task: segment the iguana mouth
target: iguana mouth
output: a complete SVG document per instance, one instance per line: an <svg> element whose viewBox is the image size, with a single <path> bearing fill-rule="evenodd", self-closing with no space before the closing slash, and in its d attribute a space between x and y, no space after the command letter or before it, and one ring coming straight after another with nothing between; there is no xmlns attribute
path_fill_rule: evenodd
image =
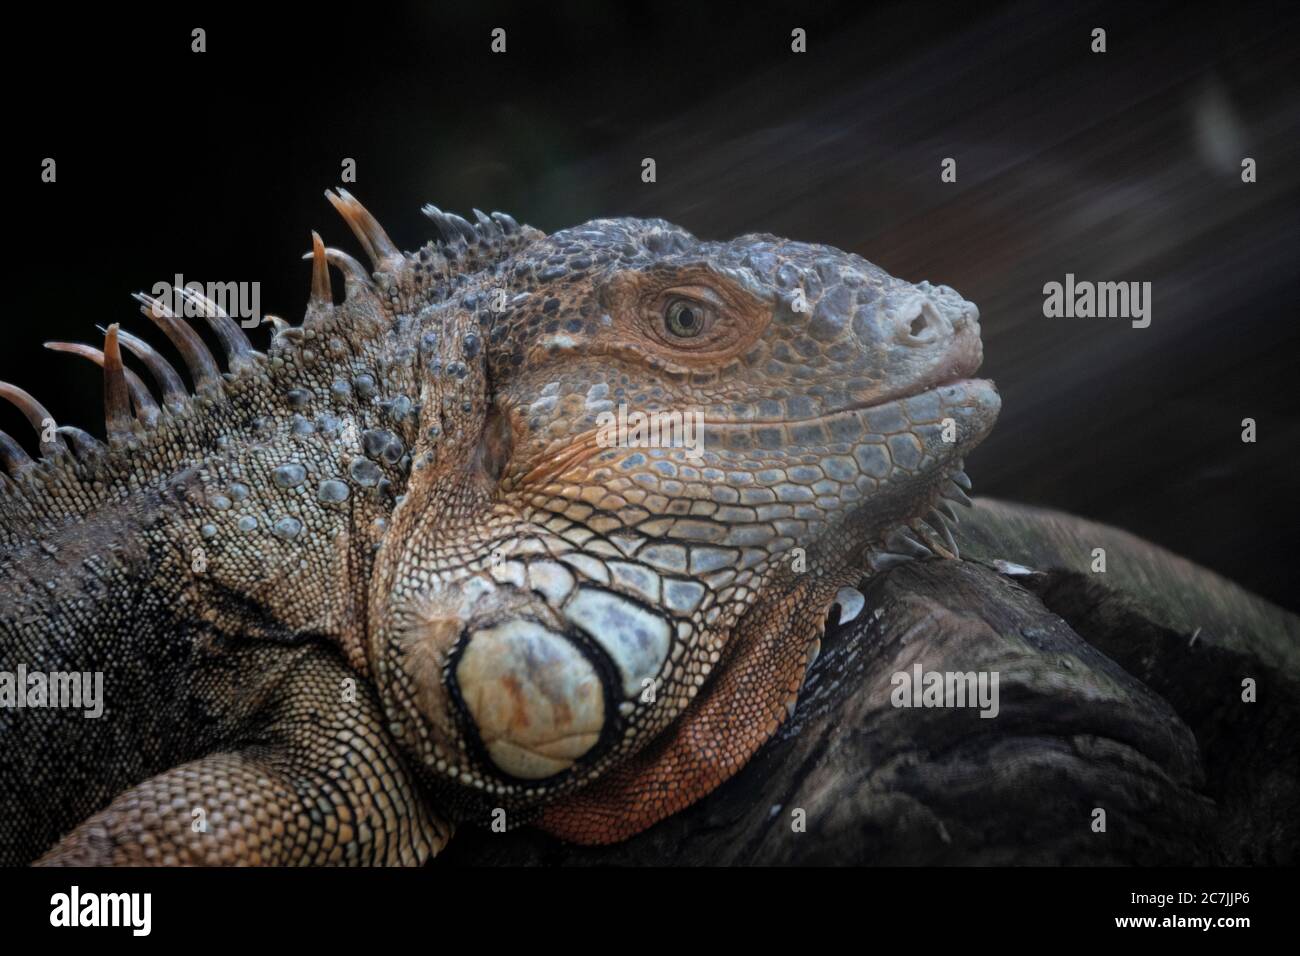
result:
<svg viewBox="0 0 1300 956"><path fill-rule="evenodd" d="M731 422L705 423L721 425L760 425L765 424L794 426L822 422L851 413L877 410L912 399L946 390L959 390L973 394L982 390L996 390L991 380L959 376L912 386L866 402L858 402L827 411L819 415L802 418L779 419L770 421Z"/></svg>

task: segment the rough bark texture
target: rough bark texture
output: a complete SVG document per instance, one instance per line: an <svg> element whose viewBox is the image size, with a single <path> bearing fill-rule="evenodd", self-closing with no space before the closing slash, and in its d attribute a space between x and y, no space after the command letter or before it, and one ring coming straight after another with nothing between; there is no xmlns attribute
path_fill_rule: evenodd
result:
<svg viewBox="0 0 1300 956"><path fill-rule="evenodd" d="M1043 545L1044 512L1018 525L1014 518L1032 511L981 502L963 536L980 559L906 564L865 586L866 608L853 623L830 631L793 717L741 773L696 805L619 846L568 846L527 827L500 834L465 827L437 863L522 864L1294 864L1300 784L1294 743L1300 728L1293 617L1204 571L1135 539L1104 542L1127 570L1107 580L1075 570L1070 555L1107 530L1061 515L1054 550ZM891 678L919 663L925 671L998 672L1000 709L995 718L980 718L978 709L894 707ZM1111 587L1139 569L1147 591L1161 600L1141 602ZM1034 573L1013 578L996 570L993 561L1034 558ZM1200 613L1211 625L1193 640L1174 616ZM1241 680L1256 679L1258 703L1243 702ZM1092 828L1097 808L1105 810L1105 833ZM1250 623L1249 629L1220 626L1226 617ZM795 810L805 811L806 831L794 828Z"/></svg>

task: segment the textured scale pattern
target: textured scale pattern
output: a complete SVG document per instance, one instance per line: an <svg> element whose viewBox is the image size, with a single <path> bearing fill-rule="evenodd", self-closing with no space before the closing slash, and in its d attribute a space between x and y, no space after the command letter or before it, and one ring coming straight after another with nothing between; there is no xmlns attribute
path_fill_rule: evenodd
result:
<svg viewBox="0 0 1300 956"><path fill-rule="evenodd" d="M116 865L357 865L422 863L445 844L451 830L427 813L422 798L383 729L380 711L364 688L354 705L339 705L349 672L333 656L303 649L274 664L289 672L274 692L274 705L259 710L244 732L225 742L232 752L218 752L178 766L128 790L78 828L85 846L61 844L42 858L42 864L80 863L88 851L95 862ZM265 736L278 741L268 746L257 741ZM309 735L294 731L301 726L313 727Z"/></svg>
<svg viewBox="0 0 1300 956"><path fill-rule="evenodd" d="M0 709L0 863L419 863L439 851L456 823L534 822L569 840L621 840L698 799L734 773L791 712L830 611L863 575L923 555L955 556L952 504L968 503L961 457L993 427L999 400L990 383L968 378L981 359L977 310L948 287L902 282L853 254L764 235L707 243L661 220L598 220L547 236L498 212L470 222L427 206L440 238L403 254L354 198L327 193L371 260L369 268L313 235L311 293L301 326L268 316L273 339L263 355L216 305L190 294L191 316L141 295L142 310L183 357L193 389L161 353L112 324L101 349L52 342L104 369L107 444L64 426L36 460L1 434L0 670L102 671L106 692L103 718L55 709ZM608 419L631 411L698 422L700 444L608 442ZM49 414L26 391L2 386L40 432ZM190 324L206 321L225 350L225 373ZM146 370L160 397L123 363L123 350ZM329 269L345 279L336 303Z"/></svg>

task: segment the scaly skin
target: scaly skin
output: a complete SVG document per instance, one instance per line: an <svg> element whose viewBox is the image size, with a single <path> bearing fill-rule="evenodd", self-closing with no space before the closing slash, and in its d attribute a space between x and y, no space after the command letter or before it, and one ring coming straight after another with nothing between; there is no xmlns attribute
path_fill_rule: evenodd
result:
<svg viewBox="0 0 1300 956"><path fill-rule="evenodd" d="M35 463L6 438L2 519L0 669L103 671L107 709L99 720L56 709L0 710L0 861L63 863L419 863L440 850L456 822L533 822L571 841L621 840L700 798L740 768L792 709L836 593L868 572L917 555L953 550L943 513L964 497L961 457L991 429L1000 403L989 382L967 379L981 361L977 310L948 288L904 283L852 254L763 235L705 243L662 221L599 220L548 236L498 214L472 225L430 207L443 239L403 255L352 197L329 196L366 248L372 270L315 240L311 298L301 327L279 321L268 353L255 353L233 321L208 317L228 350L228 373L156 302L143 308L179 344L196 385L190 397L164 360L112 325L103 348L108 446L66 428ZM691 411L703 416L702 448L610 446L597 416L622 404L632 412ZM121 363L121 346L139 356L160 384L161 408ZM24 391L4 391L39 424L45 412ZM344 273L346 296L333 303L326 263Z"/></svg>

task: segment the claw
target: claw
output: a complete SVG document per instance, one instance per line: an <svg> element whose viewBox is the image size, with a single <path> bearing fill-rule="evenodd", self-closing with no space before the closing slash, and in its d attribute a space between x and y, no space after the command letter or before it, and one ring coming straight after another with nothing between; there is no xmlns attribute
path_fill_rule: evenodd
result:
<svg viewBox="0 0 1300 956"><path fill-rule="evenodd" d="M940 537L944 546L953 559L960 558L959 550L956 544L950 528L943 514L933 509L925 519L928 525L933 528Z"/></svg>
<svg viewBox="0 0 1300 956"><path fill-rule="evenodd" d="M932 550L914 536L905 526L896 529L887 536L884 543L889 550L896 553L918 557L928 557L932 555Z"/></svg>
<svg viewBox="0 0 1300 956"><path fill-rule="evenodd" d="M868 557L868 564L874 571L883 571L914 560L911 556L886 552L872 552Z"/></svg>
<svg viewBox="0 0 1300 956"><path fill-rule="evenodd" d="M950 481L949 485L943 493L945 497L958 503L966 507L972 507L972 501L962 488L954 481Z"/></svg>
<svg viewBox="0 0 1300 956"><path fill-rule="evenodd" d="M935 510L941 514L949 521L955 524L959 522L959 518L955 510L949 502L945 500L941 500L935 504Z"/></svg>

